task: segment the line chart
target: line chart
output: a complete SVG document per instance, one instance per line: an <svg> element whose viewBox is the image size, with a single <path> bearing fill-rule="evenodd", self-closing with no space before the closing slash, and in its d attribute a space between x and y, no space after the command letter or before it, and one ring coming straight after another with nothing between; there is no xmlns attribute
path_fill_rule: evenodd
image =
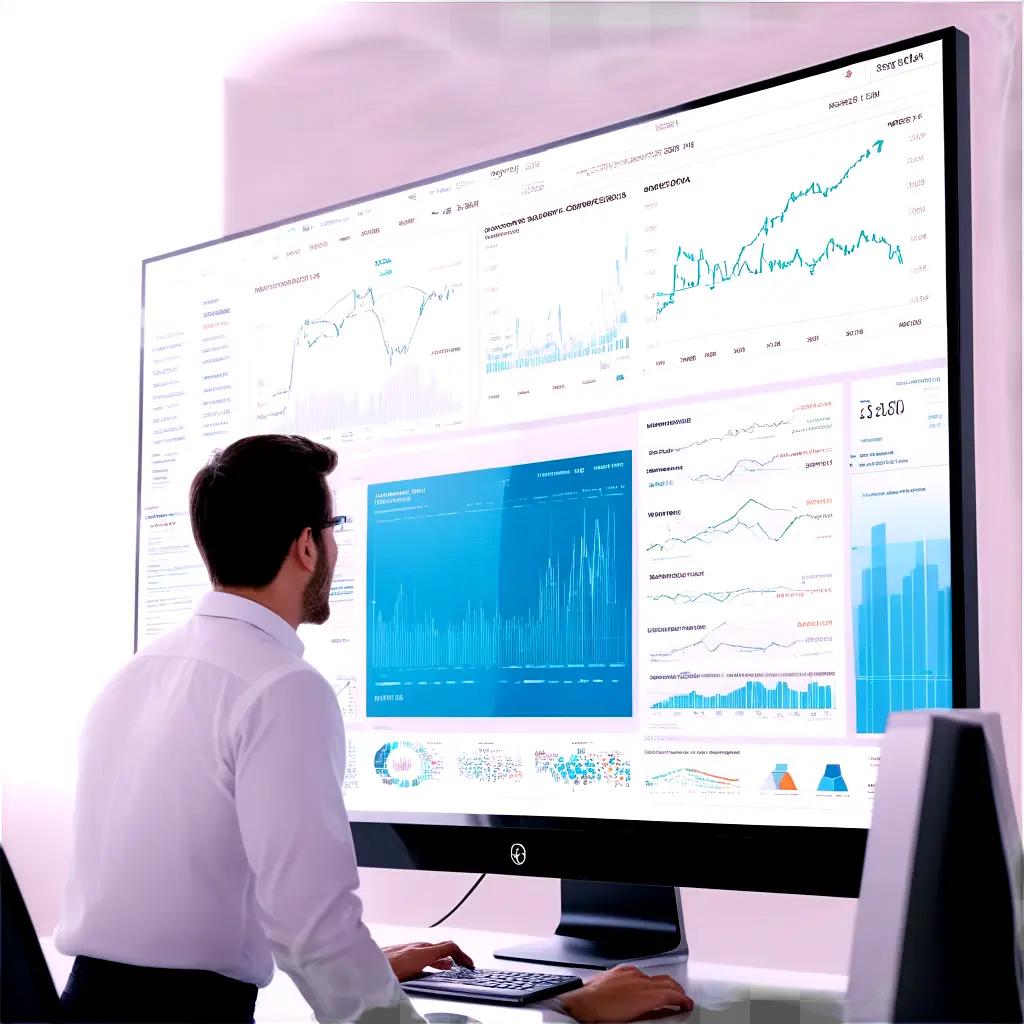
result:
<svg viewBox="0 0 1024 1024"><path fill-rule="evenodd" d="M686 766L661 772L645 780L645 787L663 792L682 793L689 795L707 795L736 794L740 793L740 777L724 774Z"/></svg>
<svg viewBox="0 0 1024 1024"><path fill-rule="evenodd" d="M662 552L693 543L709 544L719 537L729 536L742 529L754 537L775 543L783 542L798 523L824 518L825 513L810 513L796 512L791 508L780 508L767 505L755 498L748 498L739 508L728 517L711 524L692 534L675 535L670 533L666 539L648 544L645 550L649 552Z"/></svg>
<svg viewBox="0 0 1024 1024"><path fill-rule="evenodd" d="M771 467L781 458L781 454L775 454L764 460L760 460L752 458L742 458L735 461L730 469L724 473L719 474L706 472L695 475L689 475L689 479L694 482L723 482L741 471L751 473L763 471L772 471Z"/></svg>
<svg viewBox="0 0 1024 1024"><path fill-rule="evenodd" d="M433 302L444 302L451 299L458 286L453 285L430 291L411 285L405 285L382 293L379 298L372 285L362 292L354 288L318 318L305 320L296 335L287 385L274 392L274 398L290 395L294 381L296 354L303 349L310 351L321 341L340 337L345 326L358 317L368 317L379 332L380 343L390 366L394 364L395 356L408 354L427 307ZM385 307L389 299L406 296L413 292L413 298L418 297L418 304L411 328L404 342L397 342L388 337L387 316L378 307ZM342 313L339 319L329 315L348 302L352 302L352 308Z"/></svg>
<svg viewBox="0 0 1024 1024"><path fill-rule="evenodd" d="M652 651L651 662L670 662L682 660L689 652L699 650L706 653L715 654L720 652L736 654L765 653L778 650L787 651L807 641L801 638L796 638L786 641L771 640L753 642L736 639L726 639L720 632L729 626L729 622L723 622L704 633L699 638L688 643L663 650Z"/></svg>
<svg viewBox="0 0 1024 1024"><path fill-rule="evenodd" d="M745 435L750 435L757 431L771 430L789 425L793 420L787 418L763 423L756 422L740 427L730 428L721 434L702 438L680 446L661 449L661 453L668 454L676 454L717 442L736 439Z"/></svg>
<svg viewBox="0 0 1024 1024"><path fill-rule="evenodd" d="M839 462L841 390L836 384L643 413L640 420L641 473L648 483L640 533L639 591L644 612L639 646L641 698L654 725L667 715L672 722L711 712L784 712L793 725L806 713L809 727L819 731L821 714L833 710L836 691L814 688L837 675L844 657L837 625L847 619L834 582L842 576L844 554L835 521L843 490ZM755 715L749 727L760 734L766 724Z"/></svg>
<svg viewBox="0 0 1024 1024"><path fill-rule="evenodd" d="M468 339L470 296L458 240L449 239L435 250L406 250L385 256L368 247L323 268L311 284L261 295L252 329L257 399L256 421L265 429L280 429L346 442L455 426L465 418L470 375Z"/></svg>
<svg viewBox="0 0 1024 1024"><path fill-rule="evenodd" d="M694 153L690 161L680 160L679 174L692 174L692 187L659 190L644 204L643 247L637 260L640 289L634 361L649 390L667 397L804 380L825 375L837 365L859 370L888 363L896 343L905 362L941 347L944 295L941 161L932 163L934 131L899 131L867 116L828 127L828 136L776 134L769 144L745 151L740 140L723 152Z"/></svg>
<svg viewBox="0 0 1024 1024"><path fill-rule="evenodd" d="M678 245L672 269L672 282L667 290L655 292L656 311L659 315L675 304L677 295L703 287L711 290L745 274L754 276L797 267L805 269L811 277L820 265L836 256L849 256L868 244L885 248L887 260L903 264L903 254L901 246L890 241L886 236L862 228L852 240L840 241L833 235L819 248L814 246L812 252L805 256L798 245L790 255L770 257L766 253L766 242L776 227L781 226L793 206L805 198L813 196L825 199L842 187L859 165L883 153L884 140L878 139L859 155L833 184L826 186L815 180L798 191L791 191L780 213L765 217L752 239L741 246L736 257L711 261L702 246L695 253Z"/></svg>
<svg viewBox="0 0 1024 1024"><path fill-rule="evenodd" d="M680 591L651 593L647 595L647 600L653 602L669 602L677 606L696 604L702 601L707 601L713 604L724 605L737 600L750 597L754 598L780 595L799 596L821 592L821 588L795 587L782 585L763 587L742 587L730 590L687 592Z"/></svg>

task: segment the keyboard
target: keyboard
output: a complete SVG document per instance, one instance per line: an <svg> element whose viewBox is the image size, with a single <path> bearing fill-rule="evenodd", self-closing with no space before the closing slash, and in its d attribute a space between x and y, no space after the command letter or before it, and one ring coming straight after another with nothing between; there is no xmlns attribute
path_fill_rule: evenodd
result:
<svg viewBox="0 0 1024 1024"><path fill-rule="evenodd" d="M507 1004L524 1004L550 998L581 987L583 983L580 978L572 975L486 969L473 969L456 966L452 969L424 974L417 978L401 983L405 992L435 997Z"/></svg>

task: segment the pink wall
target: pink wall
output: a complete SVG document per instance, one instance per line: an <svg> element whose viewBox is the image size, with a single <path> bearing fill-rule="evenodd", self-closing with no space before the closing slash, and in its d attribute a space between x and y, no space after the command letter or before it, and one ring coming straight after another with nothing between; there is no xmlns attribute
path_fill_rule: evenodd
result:
<svg viewBox="0 0 1024 1024"><path fill-rule="evenodd" d="M745 83L952 24L971 36L971 57L980 614L983 704L1002 713L1017 809L1021 799L1021 587L1020 202L1020 106L1021 12L1017 4L571 4L370 4L341 7L239 68L226 85L225 231L236 231L448 170ZM853 923L853 901L756 894L685 891L691 944L699 956L762 965L845 972ZM552 926L557 886L552 880L490 878L454 920L461 924L541 932ZM470 878L367 870L363 885L369 918L423 922L457 900Z"/></svg>

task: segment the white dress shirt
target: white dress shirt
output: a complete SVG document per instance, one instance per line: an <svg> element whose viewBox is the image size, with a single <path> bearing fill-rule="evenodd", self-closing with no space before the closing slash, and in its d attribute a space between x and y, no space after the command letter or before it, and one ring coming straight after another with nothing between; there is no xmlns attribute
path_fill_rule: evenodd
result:
<svg viewBox="0 0 1024 1024"><path fill-rule="evenodd" d="M216 591L203 597L192 619L136 655L106 686L87 718L81 744L70 875L55 943L60 952L143 966L205 969L260 986L268 985L276 963L290 975L320 1021L356 1021L370 1008L394 1008L385 1018L420 1021L362 921L354 845L342 795L346 746L339 706L327 681L302 659L303 644L286 621L258 603Z"/></svg>

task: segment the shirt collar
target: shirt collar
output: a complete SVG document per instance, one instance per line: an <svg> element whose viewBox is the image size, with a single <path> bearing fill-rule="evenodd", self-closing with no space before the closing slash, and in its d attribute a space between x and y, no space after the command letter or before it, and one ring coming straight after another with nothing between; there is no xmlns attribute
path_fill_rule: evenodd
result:
<svg viewBox="0 0 1024 1024"><path fill-rule="evenodd" d="M211 591L203 596L196 605L195 614L210 617L233 619L251 624L265 633L289 651L299 657L303 655L304 645L297 633L287 622L274 612L258 603L236 595L218 591Z"/></svg>

